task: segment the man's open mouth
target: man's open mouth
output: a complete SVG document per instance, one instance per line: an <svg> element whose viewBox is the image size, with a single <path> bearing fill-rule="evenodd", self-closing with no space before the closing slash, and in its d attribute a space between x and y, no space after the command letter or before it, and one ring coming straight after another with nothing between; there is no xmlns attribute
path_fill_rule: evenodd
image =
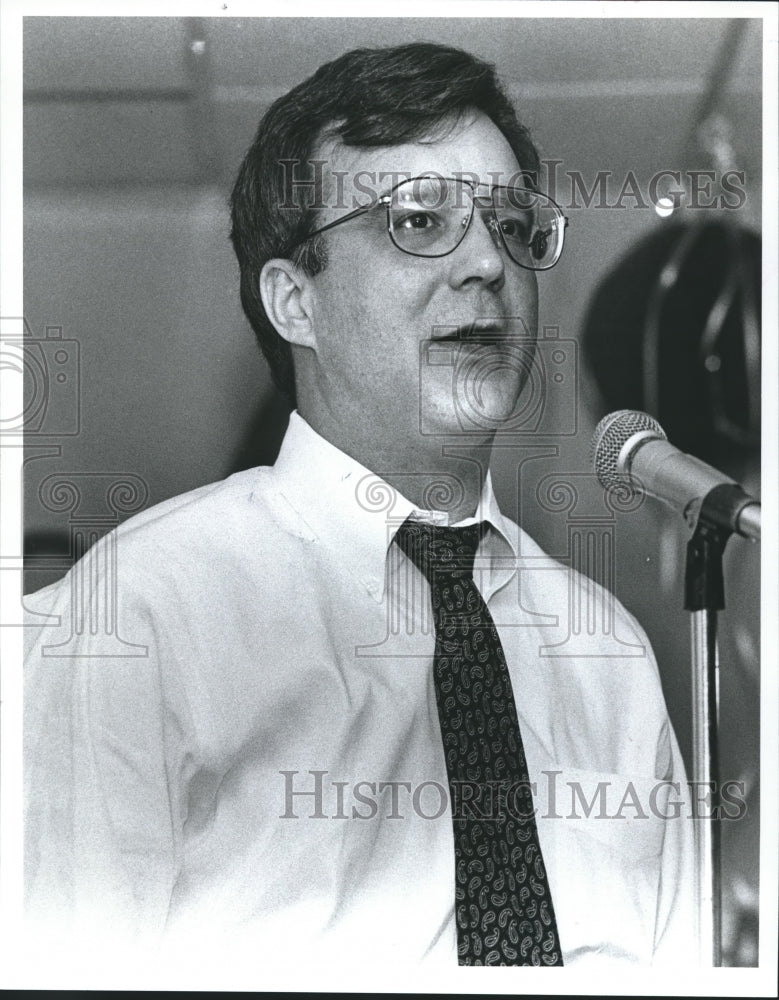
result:
<svg viewBox="0 0 779 1000"><path fill-rule="evenodd" d="M432 339L437 342L453 342L458 343L469 342L480 343L478 342L493 343L506 335L507 325L503 320L494 320L479 319L457 326L442 325L434 328Z"/></svg>

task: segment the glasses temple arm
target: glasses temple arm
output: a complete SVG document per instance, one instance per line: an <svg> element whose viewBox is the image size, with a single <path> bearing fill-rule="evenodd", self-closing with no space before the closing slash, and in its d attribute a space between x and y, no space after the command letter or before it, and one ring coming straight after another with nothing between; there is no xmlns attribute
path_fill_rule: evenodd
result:
<svg viewBox="0 0 779 1000"><path fill-rule="evenodd" d="M308 233L305 239L309 239L341 224L353 219L375 207L377 203L360 207L330 223L323 226L319 227Z"/></svg>

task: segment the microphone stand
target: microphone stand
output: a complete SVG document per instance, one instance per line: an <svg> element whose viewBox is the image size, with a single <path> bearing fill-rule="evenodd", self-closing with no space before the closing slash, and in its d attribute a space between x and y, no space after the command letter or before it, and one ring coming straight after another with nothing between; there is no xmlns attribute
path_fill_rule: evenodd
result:
<svg viewBox="0 0 779 1000"><path fill-rule="evenodd" d="M707 788L710 792L706 802L710 811L700 816L701 796L695 792L696 887L700 962L703 966L720 967L722 930L721 841L721 808L718 740L719 706L719 663L717 637L717 612L725 608L722 557L728 540L735 529L732 499L741 492L739 486L726 484L713 488L701 505L695 530L688 544L685 578L685 609L691 611L693 706L693 780L695 789Z"/></svg>

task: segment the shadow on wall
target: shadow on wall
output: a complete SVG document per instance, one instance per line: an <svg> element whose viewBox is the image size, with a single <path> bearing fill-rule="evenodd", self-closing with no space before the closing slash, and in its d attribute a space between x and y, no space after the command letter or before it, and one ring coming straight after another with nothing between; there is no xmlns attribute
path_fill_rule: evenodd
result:
<svg viewBox="0 0 779 1000"><path fill-rule="evenodd" d="M232 456L228 475L254 467L274 464L286 431L291 411L290 405L284 396L273 387L261 402L245 429L242 437Z"/></svg>

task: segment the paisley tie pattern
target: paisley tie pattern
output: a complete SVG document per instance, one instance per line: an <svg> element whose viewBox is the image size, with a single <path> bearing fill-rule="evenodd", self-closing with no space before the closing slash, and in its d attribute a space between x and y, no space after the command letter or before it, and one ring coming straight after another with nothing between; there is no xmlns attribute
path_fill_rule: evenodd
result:
<svg viewBox="0 0 779 1000"><path fill-rule="evenodd" d="M437 526L408 519L399 529L395 541L430 582L435 630L434 681L450 790L455 850L455 911L458 934L459 965L523 965L550 966L563 964L552 900L534 818L532 797L509 673L495 623L473 580L474 555L486 527L484 522L459 528Z"/></svg>

